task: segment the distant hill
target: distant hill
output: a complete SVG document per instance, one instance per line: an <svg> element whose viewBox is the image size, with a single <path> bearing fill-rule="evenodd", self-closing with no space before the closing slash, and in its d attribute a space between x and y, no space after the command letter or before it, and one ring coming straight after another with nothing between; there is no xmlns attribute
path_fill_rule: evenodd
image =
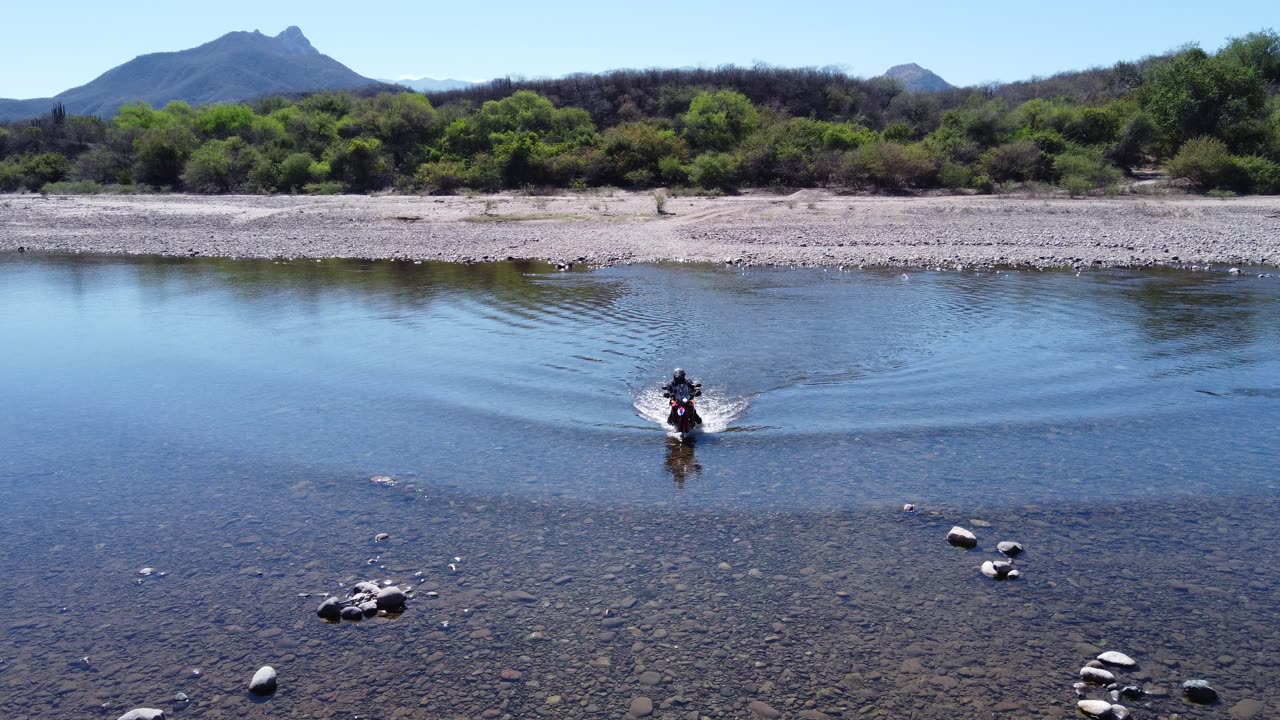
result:
<svg viewBox="0 0 1280 720"><path fill-rule="evenodd" d="M438 80L428 77L423 77L417 79L393 80L383 80L383 82L401 85L422 93L447 91L468 88L478 84L470 81L451 79Z"/></svg>
<svg viewBox="0 0 1280 720"><path fill-rule="evenodd" d="M955 87L933 72L913 63L894 66L886 71L882 77L890 78L899 82L906 91L913 92L939 92L954 89Z"/></svg>
<svg viewBox="0 0 1280 720"><path fill-rule="evenodd" d="M112 116L122 104L142 100L157 108L177 99L195 105L216 102L240 101L270 94L326 89L350 89L376 84L314 48L298 27L291 26L273 38L258 32L232 32L196 48L143 55L108 71L86 85L68 90L52 98L21 100L0 99L0 121L18 120L46 113L55 102L62 102L70 114Z"/></svg>

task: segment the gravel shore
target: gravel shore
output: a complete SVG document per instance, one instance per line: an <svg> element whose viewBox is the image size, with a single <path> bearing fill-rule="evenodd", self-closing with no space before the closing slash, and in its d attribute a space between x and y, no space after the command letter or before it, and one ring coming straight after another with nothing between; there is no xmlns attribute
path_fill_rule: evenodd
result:
<svg viewBox="0 0 1280 720"><path fill-rule="evenodd" d="M988 196L894 197L846 196L810 189L789 195L755 194L721 198L673 197L658 216L652 194L603 192L540 197L517 195L479 197L355 196L299 197L153 195L149 196L8 196L0 199L0 250L249 257L335 257L467 261L520 258L583 262L598 265L675 260L771 264L915 266L1133 266L1213 264L1270 265L1280 264L1280 197L1254 197L1223 200L1186 196L1083 199Z"/></svg>

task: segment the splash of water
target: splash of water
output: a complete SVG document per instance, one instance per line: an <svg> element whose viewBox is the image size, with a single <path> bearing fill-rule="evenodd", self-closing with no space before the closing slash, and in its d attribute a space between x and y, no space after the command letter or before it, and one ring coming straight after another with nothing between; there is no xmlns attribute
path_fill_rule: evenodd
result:
<svg viewBox="0 0 1280 720"><path fill-rule="evenodd" d="M750 397L729 397L714 389L704 389L703 395L696 401L697 410L703 421L700 430L705 433L719 433L727 429L731 423L743 415L750 405ZM655 388L647 388L636 393L633 403L638 415L667 429L666 421L670 408L669 401L663 397L661 391Z"/></svg>

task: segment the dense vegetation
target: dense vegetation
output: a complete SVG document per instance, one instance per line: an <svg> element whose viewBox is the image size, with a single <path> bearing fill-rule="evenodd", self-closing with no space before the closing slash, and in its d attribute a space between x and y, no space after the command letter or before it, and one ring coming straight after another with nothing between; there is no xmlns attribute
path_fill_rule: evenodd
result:
<svg viewBox="0 0 1280 720"><path fill-rule="evenodd" d="M1233 40L1213 55L1194 47L1136 63L1001 86L927 94L905 93L890 81L854 79L830 70L745 69L628 71L524 83L507 80L435 95L322 93L300 98L270 97L250 104L126 106L113 119L68 115L59 107L37 121L0 127L0 190L92 191L162 188L202 193L367 192L393 188L408 192L494 191L506 188L687 186L716 192L751 187L839 186L860 189L946 188L984 191L1030 183L1055 184L1074 195L1112 191L1125 173L1156 163L1200 190L1280 193L1280 35L1265 30Z"/></svg>

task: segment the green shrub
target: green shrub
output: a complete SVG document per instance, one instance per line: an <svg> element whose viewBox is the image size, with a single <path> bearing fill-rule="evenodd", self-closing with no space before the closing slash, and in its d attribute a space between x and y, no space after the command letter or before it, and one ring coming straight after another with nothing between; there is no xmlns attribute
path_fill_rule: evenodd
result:
<svg viewBox="0 0 1280 720"><path fill-rule="evenodd" d="M697 157L691 164L688 171L689 180L692 184L705 189L717 189L730 192L736 188L737 182L738 163L734 157L726 153L709 153Z"/></svg>
<svg viewBox="0 0 1280 720"><path fill-rule="evenodd" d="M342 183L334 181L326 181L322 182L309 183L302 189L306 194L315 195L337 195L343 193L344 188Z"/></svg>
<svg viewBox="0 0 1280 720"><path fill-rule="evenodd" d="M1261 156L1247 156L1234 158L1238 169L1247 179L1250 192L1264 194L1280 194L1280 163Z"/></svg>
<svg viewBox="0 0 1280 720"><path fill-rule="evenodd" d="M935 171L932 159L921 145L903 145L892 142L882 141L864 145L846 154L839 171L841 180L853 187L873 186L884 189L900 189L927 186L932 179Z"/></svg>
<svg viewBox="0 0 1280 720"><path fill-rule="evenodd" d="M663 183L670 185L684 184L688 179L688 173L680 158L673 156L668 156L661 158L658 162L659 176Z"/></svg>
<svg viewBox="0 0 1280 720"><path fill-rule="evenodd" d="M70 161L63 155L56 153L43 153L27 158L22 164L22 182L24 186L33 191L39 190L47 184L64 180L68 177L71 167Z"/></svg>
<svg viewBox="0 0 1280 720"><path fill-rule="evenodd" d="M1235 187L1241 184L1241 173L1225 143L1214 137L1199 137L1186 142L1166 167L1170 177L1189 180L1198 187L1206 189Z"/></svg>
<svg viewBox="0 0 1280 720"><path fill-rule="evenodd" d="M306 183L324 179L323 177L317 178L312 173L313 158L308 153L294 153L285 158L280 164L277 183L280 190L286 192L295 192L301 189Z"/></svg>
<svg viewBox="0 0 1280 720"><path fill-rule="evenodd" d="M971 183L972 188L983 194L991 194L995 191L996 183L989 175L981 174L974 177Z"/></svg>
<svg viewBox="0 0 1280 720"><path fill-rule="evenodd" d="M997 182L1023 182L1044 177L1047 173L1045 171L1046 157L1037 144L1027 139L995 147L983 155L982 162L986 174L991 176Z"/></svg>
<svg viewBox="0 0 1280 720"><path fill-rule="evenodd" d="M734 148L748 135L759 127L759 114L746 96L734 90L703 92L694 97L687 112L683 117L684 133L690 144L696 149L727 150Z"/></svg>
<svg viewBox="0 0 1280 720"><path fill-rule="evenodd" d="M421 164L414 177L414 186L421 190L431 194L448 194L453 192L464 185L466 181L466 169L464 163L457 161L441 161Z"/></svg>
<svg viewBox="0 0 1280 720"><path fill-rule="evenodd" d="M78 181L68 181L47 183L44 187L42 191L48 194L59 195L95 195L102 192L103 186L96 182L88 180L82 180Z"/></svg>
<svg viewBox="0 0 1280 720"><path fill-rule="evenodd" d="M1081 151L1075 151L1057 156L1053 162L1054 173L1059 179L1059 184L1074 197L1079 196L1114 185L1120 180L1122 173L1099 156Z"/></svg>
<svg viewBox="0 0 1280 720"><path fill-rule="evenodd" d="M938 182L942 187L953 190L970 187L974 176L971 169L964 165L952 162L944 162L939 170L938 175Z"/></svg>

